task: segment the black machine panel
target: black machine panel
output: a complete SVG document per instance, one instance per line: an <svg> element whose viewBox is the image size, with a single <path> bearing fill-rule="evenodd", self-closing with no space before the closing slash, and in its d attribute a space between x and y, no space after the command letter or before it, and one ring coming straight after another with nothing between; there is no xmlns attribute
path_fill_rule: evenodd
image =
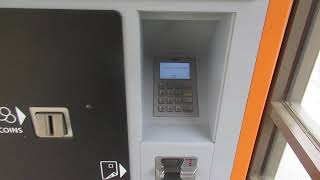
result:
<svg viewBox="0 0 320 180"><path fill-rule="evenodd" d="M69 10L19 9L0 9L0 145L0 165L1 179L8 180L99 180L108 178L112 180L123 179L129 179L129 162L125 92L122 29L121 16L115 11ZM30 107L62 107L68 109L74 137L41 138L36 136L34 126L30 112Z"/></svg>

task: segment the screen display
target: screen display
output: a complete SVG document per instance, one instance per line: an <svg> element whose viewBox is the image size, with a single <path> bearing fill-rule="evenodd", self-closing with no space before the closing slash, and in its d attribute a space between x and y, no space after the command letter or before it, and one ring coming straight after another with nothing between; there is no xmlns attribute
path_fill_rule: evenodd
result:
<svg viewBox="0 0 320 180"><path fill-rule="evenodd" d="M167 62L160 62L160 79L190 79L190 63L185 63Z"/></svg>

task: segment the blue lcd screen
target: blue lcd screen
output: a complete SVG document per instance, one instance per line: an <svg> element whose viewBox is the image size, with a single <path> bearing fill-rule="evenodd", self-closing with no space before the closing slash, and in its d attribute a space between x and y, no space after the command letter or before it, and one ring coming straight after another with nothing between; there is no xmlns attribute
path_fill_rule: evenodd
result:
<svg viewBox="0 0 320 180"><path fill-rule="evenodd" d="M160 79L190 79L190 63L185 63L167 62L160 62Z"/></svg>

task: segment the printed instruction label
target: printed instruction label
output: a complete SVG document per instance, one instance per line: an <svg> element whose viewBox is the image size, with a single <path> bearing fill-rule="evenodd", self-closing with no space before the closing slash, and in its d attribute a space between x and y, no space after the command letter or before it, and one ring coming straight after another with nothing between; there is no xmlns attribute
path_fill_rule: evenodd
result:
<svg viewBox="0 0 320 180"><path fill-rule="evenodd" d="M19 124L17 125L22 126L26 118L26 115L17 107L15 107L13 111L12 109L2 106L4 107L0 107L0 134L22 134L23 132L23 131L22 127L20 127L12 126L17 124L17 121ZM14 113L15 111L15 115Z"/></svg>
<svg viewBox="0 0 320 180"><path fill-rule="evenodd" d="M100 165L102 180L107 180L115 178L119 176L121 179L127 171L121 164L116 161L100 161Z"/></svg>

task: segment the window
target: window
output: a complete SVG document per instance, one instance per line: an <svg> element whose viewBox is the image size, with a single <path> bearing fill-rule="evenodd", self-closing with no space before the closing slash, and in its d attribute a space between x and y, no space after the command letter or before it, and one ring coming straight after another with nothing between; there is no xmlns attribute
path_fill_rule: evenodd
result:
<svg viewBox="0 0 320 180"><path fill-rule="evenodd" d="M319 53L320 45L320 25L319 0L295 0L294 5L292 10L276 68L260 128L259 133L247 178L253 180L268 179L283 180L281 179L302 180L320 179L320 57Z"/></svg>
<svg viewBox="0 0 320 180"><path fill-rule="evenodd" d="M295 180L312 180L308 173L306 171L296 155L295 154L289 144L286 144L280 161L274 179L277 180L282 180L286 179Z"/></svg>
<svg viewBox="0 0 320 180"><path fill-rule="evenodd" d="M301 105L307 112L307 113L311 115L311 117L315 123L319 130L320 130L320 113L319 109L320 105L320 58L319 53L318 53L316 62L313 68L307 87L303 97Z"/></svg>
<svg viewBox="0 0 320 180"><path fill-rule="evenodd" d="M305 125L306 128L315 139L318 142L320 142L320 67L319 52L318 50L315 57L305 57L311 59L305 59L308 64L309 68L311 69L311 73L309 73L307 67L303 67L302 72L300 72L305 74L296 73L296 81L293 82L288 96L287 103L292 109L299 117L302 122L301 123ZM301 95L296 91L301 91L301 87L303 87ZM306 86L302 86L304 82L308 82ZM317 59L314 63L313 59ZM302 77L306 75L308 77Z"/></svg>

